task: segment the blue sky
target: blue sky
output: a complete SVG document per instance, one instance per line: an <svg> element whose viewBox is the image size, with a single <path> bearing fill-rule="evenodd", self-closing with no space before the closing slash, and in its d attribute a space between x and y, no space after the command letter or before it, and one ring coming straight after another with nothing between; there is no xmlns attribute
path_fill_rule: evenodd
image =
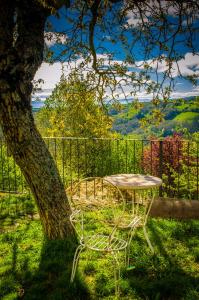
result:
<svg viewBox="0 0 199 300"><path fill-rule="evenodd" d="M172 75L176 82L174 90L171 95L172 98L194 96L199 95L199 85L194 86L193 84L179 76L178 68L179 67L182 75L187 76L196 74L199 75L199 56L197 55L193 55L183 41L183 39L186 40L186 36L179 36L177 41L181 41L176 47L176 51L180 52L185 57L178 60L178 65L178 66L174 63L172 69ZM51 92L60 79L62 66L59 60L50 65L44 61L35 76L36 80L41 78L45 81L42 87L42 92L35 95L44 100ZM59 44L56 43L53 31L61 32L67 28L68 33L71 25L66 24L64 16L70 13L62 9L59 18L53 16L49 18L49 20L53 26L51 31L45 34L46 38L45 37L46 45L55 52L55 57L65 47L62 44L66 43L70 33L59 35ZM106 48L106 52L102 53L100 49L98 52L99 57L101 55L105 56L107 52L114 52L114 62L122 63L126 52L119 41L117 40L116 44L112 44L110 41L113 36L108 32L100 32L97 28L95 35L95 42L96 48L99 44ZM152 79L155 79L155 68L157 68L157 73L160 79L166 68L166 63L164 60L157 65L156 61L151 59L155 59L157 55L157 49L154 47L147 59L147 61L154 71L154 76L152 73ZM142 70L141 62L143 61L143 50L139 40L135 45L134 50L136 65L140 65L140 67L134 69L138 72ZM126 20L129 25L134 27L139 26L139 19L134 16L133 14L129 13ZM137 94L137 95L140 100L150 99L151 95L146 94L144 89ZM199 54L199 35L198 31L194 38L194 43L197 53ZM66 62L64 62L64 71L67 76L69 70ZM131 36L127 31L126 36L127 40L131 43ZM198 28L199 22L197 19L194 26ZM169 19L175 23L175 19L171 15ZM118 29L116 26L113 31L118 34ZM76 64L80 62L82 59L77 59ZM71 65L75 65L75 61L72 61ZM103 38L103 42L99 41L102 36ZM122 94L118 98L123 98ZM169 42L167 47L170 47Z"/></svg>

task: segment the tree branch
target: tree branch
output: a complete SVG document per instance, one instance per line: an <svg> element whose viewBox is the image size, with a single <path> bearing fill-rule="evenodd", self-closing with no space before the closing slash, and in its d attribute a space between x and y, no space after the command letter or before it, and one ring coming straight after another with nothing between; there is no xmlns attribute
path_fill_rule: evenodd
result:
<svg viewBox="0 0 199 300"><path fill-rule="evenodd" d="M94 30L97 22L98 16L98 11L101 1L102 0L95 0L91 8L92 16L91 23L90 21L89 28L89 42L91 53L93 57L93 62L92 66L95 71L99 73L99 71L97 67L97 58L95 49L94 40Z"/></svg>

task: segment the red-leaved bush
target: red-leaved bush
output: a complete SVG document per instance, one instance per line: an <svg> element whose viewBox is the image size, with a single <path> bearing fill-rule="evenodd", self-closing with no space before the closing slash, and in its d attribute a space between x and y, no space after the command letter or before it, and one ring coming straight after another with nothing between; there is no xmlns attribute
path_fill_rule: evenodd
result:
<svg viewBox="0 0 199 300"><path fill-rule="evenodd" d="M174 187L174 172L181 173L182 164L187 160L183 153L183 142L182 138L179 134L175 133L172 137L167 137L162 141L151 138L150 141L150 145L146 146L143 152L142 165L144 172L156 176L161 177L166 174L167 180L167 186Z"/></svg>

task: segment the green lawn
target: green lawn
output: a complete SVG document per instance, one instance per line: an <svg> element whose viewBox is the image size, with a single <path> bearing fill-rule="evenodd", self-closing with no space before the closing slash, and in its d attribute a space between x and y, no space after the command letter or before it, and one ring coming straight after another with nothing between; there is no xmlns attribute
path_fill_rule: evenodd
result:
<svg viewBox="0 0 199 300"><path fill-rule="evenodd" d="M0 294L3 300L20 299L50 299L54 300L79 299L115 299L114 292L113 267L111 258L85 251L81 257L76 280L72 286L69 282L73 252L69 241L48 241L44 238L40 222L37 215L29 213L25 216L10 217L5 215L1 220L0 253ZM199 221L190 220L186 222L158 219L151 219L148 225L150 238L155 248L156 255L152 255L144 239L142 231L138 231L132 243L131 260L132 269L128 271L122 268L120 287L121 291L120 299L128 299L175 300L179 299L190 300L199 299Z"/></svg>

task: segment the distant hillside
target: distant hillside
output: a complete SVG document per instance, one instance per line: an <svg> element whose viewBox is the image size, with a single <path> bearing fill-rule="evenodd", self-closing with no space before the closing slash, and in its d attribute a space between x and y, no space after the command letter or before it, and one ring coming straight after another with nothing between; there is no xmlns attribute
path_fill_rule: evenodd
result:
<svg viewBox="0 0 199 300"><path fill-rule="evenodd" d="M174 118L175 121L180 122L191 122L198 119L199 117L199 113L195 112L183 112L181 113Z"/></svg>
<svg viewBox="0 0 199 300"><path fill-rule="evenodd" d="M199 97L192 98L188 99L184 99L174 100L170 101L167 105L163 110L165 120L158 126L152 126L147 128L150 133L156 135L160 135L164 136L171 135L175 131L179 131L184 129L182 128L186 128L188 132L192 133L198 131L199 131ZM135 109L130 103L122 105L122 109L119 111L114 110L114 108L110 108L109 114L113 117L114 121L112 129L123 135L132 134L145 135L146 131L140 128L140 123L141 119L149 115L153 107L151 102L141 102L142 107Z"/></svg>
<svg viewBox="0 0 199 300"><path fill-rule="evenodd" d="M39 111L44 105L45 103L45 101L36 100L32 101L31 105L32 103L32 111L35 112Z"/></svg>

